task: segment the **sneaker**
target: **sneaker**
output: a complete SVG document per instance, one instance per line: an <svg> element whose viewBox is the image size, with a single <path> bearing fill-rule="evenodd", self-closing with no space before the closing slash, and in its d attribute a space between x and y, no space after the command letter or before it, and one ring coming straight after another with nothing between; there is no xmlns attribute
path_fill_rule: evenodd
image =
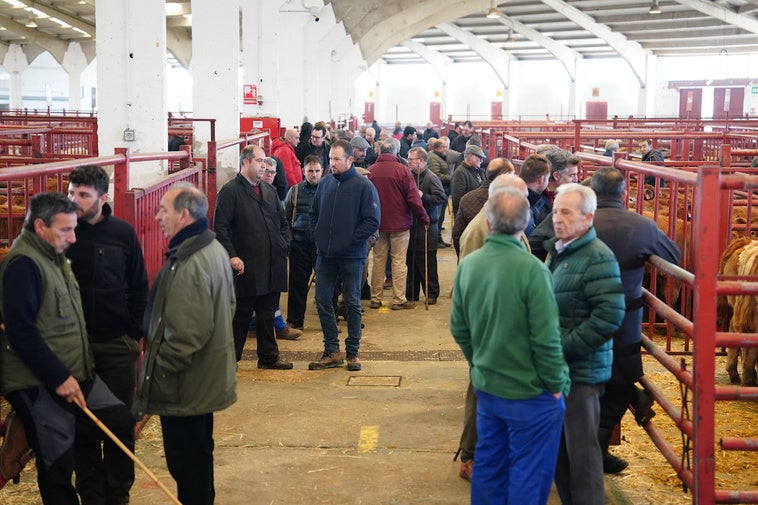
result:
<svg viewBox="0 0 758 505"><path fill-rule="evenodd" d="M301 336L303 332L301 330L293 328L287 325L283 330L275 330L276 338L282 340L297 340Z"/></svg>
<svg viewBox="0 0 758 505"><path fill-rule="evenodd" d="M460 477L470 482L472 477L474 460L472 459L467 461L462 461L459 474Z"/></svg>
<svg viewBox="0 0 758 505"><path fill-rule="evenodd" d="M278 358L277 360L271 363L265 363L258 360L257 368L261 369L288 370L294 368L292 363L281 358Z"/></svg>
<svg viewBox="0 0 758 505"><path fill-rule="evenodd" d="M324 353L318 361L309 363L308 368L310 370L320 370L328 368L332 368L342 366L344 362L341 352L335 352L333 353Z"/></svg>
<svg viewBox="0 0 758 505"><path fill-rule="evenodd" d="M15 480L20 473L23 467L25 457L31 454L31 452L21 420L13 410L6 418L3 424L3 441L0 450L0 475L5 481Z"/></svg>
<svg viewBox="0 0 758 505"><path fill-rule="evenodd" d="M416 304L412 301L407 301L401 304L392 304L391 309L394 310L414 309Z"/></svg>
<svg viewBox="0 0 758 505"><path fill-rule="evenodd" d="M373 309L377 309L381 307L382 307L383 304L380 300L379 302L371 301L370 304L370 308Z"/></svg>
<svg viewBox="0 0 758 505"><path fill-rule="evenodd" d="M361 364L356 354L356 356L348 356L347 359L347 370L350 371L360 371L362 367L362 365Z"/></svg>

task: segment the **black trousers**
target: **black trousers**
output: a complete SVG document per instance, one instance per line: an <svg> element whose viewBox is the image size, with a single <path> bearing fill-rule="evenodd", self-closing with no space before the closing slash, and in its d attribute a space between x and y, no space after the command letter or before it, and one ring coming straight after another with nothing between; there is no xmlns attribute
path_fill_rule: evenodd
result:
<svg viewBox="0 0 758 505"><path fill-rule="evenodd" d="M293 240L290 245L289 258L289 274L288 295L287 322L295 326L300 327L304 326L304 321L309 283L313 272L315 268L316 258L316 251L315 244L296 241Z"/></svg>
<svg viewBox="0 0 758 505"><path fill-rule="evenodd" d="M604 393L600 398L600 421L599 425L601 429L613 430L623 417L630 404L634 402L636 392L636 388L635 384L620 384L606 383Z"/></svg>
<svg viewBox="0 0 758 505"><path fill-rule="evenodd" d="M122 468L129 467L133 469L134 463L106 436L101 433L99 438L85 438L76 440L76 488L82 500L82 505L120 505L128 502L130 489L134 480L122 481L119 475ZM97 373L116 397L130 409L132 404L136 379L136 368L140 351L138 343L127 335L107 341L91 343ZM129 420L133 425L134 419L129 415Z"/></svg>
<svg viewBox="0 0 758 505"><path fill-rule="evenodd" d="M79 505L79 499L71 481L75 463L75 444L83 440L101 440L103 433L75 404L67 402L56 394L40 386L7 393L6 398L16 411L23 422L28 441L35 452L38 484L43 505ZM130 450L134 451L134 424L127 407L115 397L99 377L80 384L88 407ZM128 490L134 480L134 467L129 459L129 463L114 467L118 482L127 483L125 501L128 502Z"/></svg>
<svg viewBox="0 0 758 505"><path fill-rule="evenodd" d="M168 468L171 475L177 483L178 499L184 505L213 505L215 497L213 462L214 441L213 436L213 413L199 415L179 417L171 416L161 416L161 425L166 459Z"/></svg>
<svg viewBox="0 0 758 505"><path fill-rule="evenodd" d="M428 269L428 288L429 292L424 295L428 298L438 298L440 290L438 278L436 249L427 251L426 258L427 265L424 264L425 256L424 251L413 251L409 249L406 256L406 264L408 268L406 283L406 297L408 300L419 301L420 292L425 288L425 269Z"/></svg>
<svg viewBox="0 0 758 505"><path fill-rule="evenodd" d="M241 359L251 317L254 311L256 315L257 354L259 363L271 364L277 361L279 357L279 351L275 336L274 327L275 312L279 306L280 293L276 292L258 296L237 298L235 313L233 319L233 327L236 357L237 361Z"/></svg>

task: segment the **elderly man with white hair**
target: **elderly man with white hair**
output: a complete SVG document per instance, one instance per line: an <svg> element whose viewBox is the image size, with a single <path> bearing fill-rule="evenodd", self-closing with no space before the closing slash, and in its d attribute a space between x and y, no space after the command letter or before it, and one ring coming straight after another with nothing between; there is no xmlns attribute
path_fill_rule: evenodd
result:
<svg viewBox="0 0 758 505"><path fill-rule="evenodd" d="M614 254L597 236L593 224L597 203L596 195L589 187L569 182L558 187L553 209L553 222L555 237L544 244L549 253L547 265L553 275L554 291L559 310L563 351L570 370L571 386L567 400L562 439L555 476L555 481L562 503L580 503L590 505L605 505L602 453L597 437L600 417L600 397L604 391L604 384L610 379L613 354L613 335L621 325L625 315L624 292L618 263Z"/></svg>

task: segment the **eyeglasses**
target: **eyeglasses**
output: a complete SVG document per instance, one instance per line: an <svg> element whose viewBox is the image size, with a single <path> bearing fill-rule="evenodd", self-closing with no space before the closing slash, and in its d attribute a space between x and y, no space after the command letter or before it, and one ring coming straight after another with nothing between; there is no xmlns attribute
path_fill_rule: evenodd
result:
<svg viewBox="0 0 758 505"><path fill-rule="evenodd" d="M323 139L323 136L313 135L312 134L310 138L315 140L319 140Z"/></svg>
<svg viewBox="0 0 758 505"><path fill-rule="evenodd" d="M276 174L276 170L268 169L266 170L261 170L261 173L264 174L273 175L271 174Z"/></svg>
<svg viewBox="0 0 758 505"><path fill-rule="evenodd" d="M410 158L409 156L408 161L408 162L417 161L423 160L420 158Z"/></svg>

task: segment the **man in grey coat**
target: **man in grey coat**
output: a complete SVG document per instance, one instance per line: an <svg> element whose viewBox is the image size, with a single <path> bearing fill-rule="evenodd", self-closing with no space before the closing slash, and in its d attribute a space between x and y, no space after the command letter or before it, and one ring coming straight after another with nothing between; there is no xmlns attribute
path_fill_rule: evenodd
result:
<svg viewBox="0 0 758 505"><path fill-rule="evenodd" d="M167 259L153 284L145 317L148 324L146 353L133 410L139 416L149 413L160 415L165 455L169 471L177 483L178 497L183 505L213 505L215 496L213 473L213 412L225 409L236 401L236 367L232 329L235 300L231 269L226 251L208 228L208 201L196 187L180 182L163 196L156 218L165 234L170 239Z"/></svg>

